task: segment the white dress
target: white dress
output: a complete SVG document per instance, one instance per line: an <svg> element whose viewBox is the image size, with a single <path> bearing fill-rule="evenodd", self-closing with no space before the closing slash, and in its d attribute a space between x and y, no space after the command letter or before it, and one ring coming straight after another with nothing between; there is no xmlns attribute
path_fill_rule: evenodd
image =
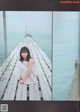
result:
<svg viewBox="0 0 80 112"><path fill-rule="evenodd" d="M28 68L28 62L26 61L20 62L22 61L18 61L16 69L16 77L18 80L20 76L21 77L23 78L27 72ZM37 78L37 68L35 62L32 68L32 71L30 75L26 81L25 80L24 84L37 84L38 83Z"/></svg>

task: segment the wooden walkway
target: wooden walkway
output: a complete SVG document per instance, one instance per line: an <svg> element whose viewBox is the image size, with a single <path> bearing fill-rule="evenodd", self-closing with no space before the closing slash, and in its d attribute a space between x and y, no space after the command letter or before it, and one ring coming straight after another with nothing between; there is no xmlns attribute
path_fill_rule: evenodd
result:
<svg viewBox="0 0 80 112"><path fill-rule="evenodd" d="M52 71L51 62L47 56L44 52L30 36L26 36L21 43L18 44L18 45L8 57L5 61L0 69L0 100L26 100L24 101L31 100L51 100L51 90L52 92L51 83L51 75ZM21 48L22 47L24 46L28 47L31 53L31 56L33 56L37 65L39 73L38 71L38 74L37 79L39 82L39 84L31 85L20 84L15 78L16 68L19 57L19 53Z"/></svg>

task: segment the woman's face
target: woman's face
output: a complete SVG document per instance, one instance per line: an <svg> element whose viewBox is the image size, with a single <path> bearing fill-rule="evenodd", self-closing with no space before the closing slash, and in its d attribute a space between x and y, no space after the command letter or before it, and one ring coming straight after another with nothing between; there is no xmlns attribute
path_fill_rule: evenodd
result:
<svg viewBox="0 0 80 112"><path fill-rule="evenodd" d="M28 54L27 52L22 52L24 53L21 53L22 56L25 60Z"/></svg>

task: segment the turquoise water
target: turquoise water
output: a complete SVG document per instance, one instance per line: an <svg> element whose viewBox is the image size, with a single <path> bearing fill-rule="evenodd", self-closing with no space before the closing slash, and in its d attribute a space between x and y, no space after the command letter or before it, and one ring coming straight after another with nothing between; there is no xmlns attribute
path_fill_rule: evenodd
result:
<svg viewBox="0 0 80 112"><path fill-rule="evenodd" d="M8 55L10 54L12 50L16 47L19 42L21 42L24 37L26 31L31 33L30 34L34 37L32 38L37 42L39 46L43 49L50 59L51 59L51 46L52 40L51 42L52 37L51 34L52 28L51 30L52 26L52 13L48 11L47 12L43 11L38 12L36 11L15 11L17 12L13 11L7 11L6 14L6 21L7 31L7 35L8 51ZM3 63L4 59L4 48L3 31L3 14L1 10L0 12L0 66Z"/></svg>
<svg viewBox="0 0 80 112"><path fill-rule="evenodd" d="M43 49L49 58L51 59L51 38L52 40L51 34L46 34L48 33L44 34L37 33L32 35L34 40L36 41L34 42L37 42L39 46ZM17 46L19 42L21 42L24 37L24 34L22 33L9 33L7 38L8 46L8 56L12 51L16 46ZM4 48L3 44L4 42L2 38L2 44L0 44L0 66L4 61ZM0 35L0 37L3 37L3 35Z"/></svg>
<svg viewBox="0 0 80 112"><path fill-rule="evenodd" d="M75 62L78 58L79 46L79 18L78 13L72 12L74 13L70 12L71 13L67 12L54 12L53 15L53 33L54 31L53 36L53 99L56 100L67 100L68 98L69 92L71 88L72 81L74 77L75 71Z"/></svg>
<svg viewBox="0 0 80 112"><path fill-rule="evenodd" d="M78 53L79 41L78 43L79 37L79 31L78 12L69 12L71 13L65 12L54 12L53 19L53 99L56 100L66 100L68 98L69 90L70 90L72 81L74 77L75 69L75 62L78 58ZM35 32L30 34L34 37L33 38L38 44L45 52L51 60L52 48L52 38L51 33L46 32L46 33L39 32ZM8 41L8 56L12 51L23 38L25 33L17 31L15 33L13 32L8 32L8 36L7 35ZM3 37L3 32L0 32L0 66L4 61L4 49L3 42L4 44ZM8 31L9 31L10 27L8 27ZM3 29L2 26L1 29ZM15 23L14 21L13 24ZM50 29L50 27L48 28ZM50 32L52 31L48 31ZM19 22L20 24L20 21Z"/></svg>

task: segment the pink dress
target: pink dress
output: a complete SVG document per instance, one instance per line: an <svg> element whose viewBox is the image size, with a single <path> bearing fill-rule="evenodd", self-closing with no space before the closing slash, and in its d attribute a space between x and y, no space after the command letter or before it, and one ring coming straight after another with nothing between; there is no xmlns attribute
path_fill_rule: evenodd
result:
<svg viewBox="0 0 80 112"><path fill-rule="evenodd" d="M23 78L27 72L28 68L28 62L26 61L20 62L22 61L18 61L16 69L16 77L18 80L20 76L21 77ZM37 78L37 68L35 62L32 68L32 71L30 75L26 81L25 80L24 84L37 84L38 83Z"/></svg>

